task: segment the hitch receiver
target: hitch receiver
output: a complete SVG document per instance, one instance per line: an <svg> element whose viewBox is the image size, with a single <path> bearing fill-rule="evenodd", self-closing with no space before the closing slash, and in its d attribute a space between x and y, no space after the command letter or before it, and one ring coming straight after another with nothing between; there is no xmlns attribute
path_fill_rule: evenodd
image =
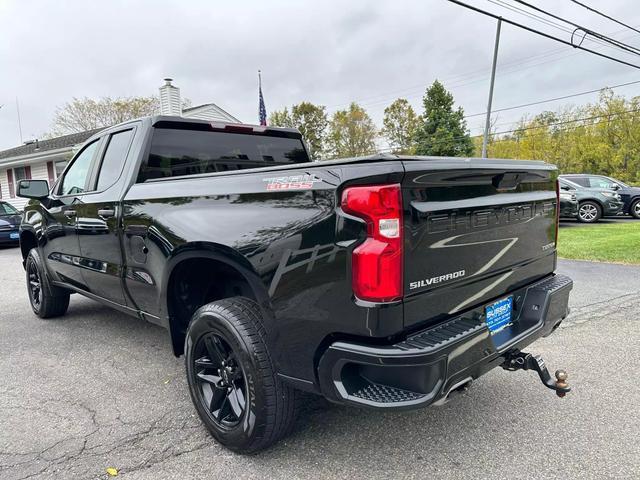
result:
<svg viewBox="0 0 640 480"><path fill-rule="evenodd" d="M568 374L563 370L557 370L555 373L556 380L554 381L546 367L545 363L541 356L523 352L516 349L506 353L505 360L501 366L503 369L511 371L522 370L535 370L538 374L542 382L546 387L555 391L558 397L563 397L571 390L567 382Z"/></svg>

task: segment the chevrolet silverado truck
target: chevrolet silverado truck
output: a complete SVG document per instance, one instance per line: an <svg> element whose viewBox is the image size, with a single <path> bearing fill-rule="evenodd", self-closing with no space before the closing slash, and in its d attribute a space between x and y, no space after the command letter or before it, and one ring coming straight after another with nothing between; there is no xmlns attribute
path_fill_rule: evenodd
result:
<svg viewBox="0 0 640 480"><path fill-rule="evenodd" d="M213 436L226 447L242 453L258 452L284 437L293 425L301 390L321 395L333 402L382 410L415 408L442 403L491 369L532 370L560 397L569 391L564 370L552 378L540 357L521 350L555 330L567 315L572 279L555 273L559 194L556 168L544 162L384 155L316 162L310 161L303 139L297 130L158 116L136 120L106 129L87 140L52 187L42 180L22 180L18 193L29 199L19 233L30 306L40 318L65 315L73 292L168 329L174 355L185 357L187 383L196 411Z"/></svg>

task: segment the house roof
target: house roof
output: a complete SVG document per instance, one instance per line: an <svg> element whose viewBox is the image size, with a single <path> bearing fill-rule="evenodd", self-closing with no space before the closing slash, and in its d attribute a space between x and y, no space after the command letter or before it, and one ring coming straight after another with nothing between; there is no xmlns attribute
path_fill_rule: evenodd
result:
<svg viewBox="0 0 640 480"><path fill-rule="evenodd" d="M0 159L16 157L38 152L44 152L50 150L54 150L66 147L70 147L83 142L96 133L104 129L104 127L86 131L43 140L2 151L0 151Z"/></svg>
<svg viewBox="0 0 640 480"><path fill-rule="evenodd" d="M226 121L231 122L241 123L239 119L230 114L215 103L207 103L181 109L182 110L182 115L187 117L196 116L197 119L198 112L204 111L208 110L214 112L214 117L218 117L218 119Z"/></svg>

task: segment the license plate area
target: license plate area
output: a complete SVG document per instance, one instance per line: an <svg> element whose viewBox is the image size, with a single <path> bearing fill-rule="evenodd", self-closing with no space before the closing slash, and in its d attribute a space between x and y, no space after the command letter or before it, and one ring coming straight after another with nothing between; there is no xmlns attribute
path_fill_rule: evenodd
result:
<svg viewBox="0 0 640 480"><path fill-rule="evenodd" d="M9 238L12 239L19 239L19 233L12 233L14 232L10 233Z"/></svg>
<svg viewBox="0 0 640 480"><path fill-rule="evenodd" d="M489 330L492 335L496 334L508 326L512 324L513 314L513 295L499 300L485 307L486 323Z"/></svg>

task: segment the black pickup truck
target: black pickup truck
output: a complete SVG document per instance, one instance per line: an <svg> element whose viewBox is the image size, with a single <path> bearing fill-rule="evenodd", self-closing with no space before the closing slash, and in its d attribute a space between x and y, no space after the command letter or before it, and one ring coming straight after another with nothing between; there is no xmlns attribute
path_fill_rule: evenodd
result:
<svg viewBox="0 0 640 480"><path fill-rule="evenodd" d="M22 180L18 193L29 199L19 234L32 310L43 319L65 314L71 293L79 293L123 312L168 328L175 356L184 354L190 394L199 416L218 441L237 452L257 452L282 438L292 426L300 391L314 392L339 403L383 409L406 409L442 403L492 368L535 370L544 384L562 397L569 390L563 370L552 379L541 358L520 350L554 330L567 315L571 279L555 274L559 195L556 167L542 162L463 158L402 157L385 155L313 163L297 130L228 124L159 116L124 123L100 132L86 142L51 189L46 181Z"/></svg>

